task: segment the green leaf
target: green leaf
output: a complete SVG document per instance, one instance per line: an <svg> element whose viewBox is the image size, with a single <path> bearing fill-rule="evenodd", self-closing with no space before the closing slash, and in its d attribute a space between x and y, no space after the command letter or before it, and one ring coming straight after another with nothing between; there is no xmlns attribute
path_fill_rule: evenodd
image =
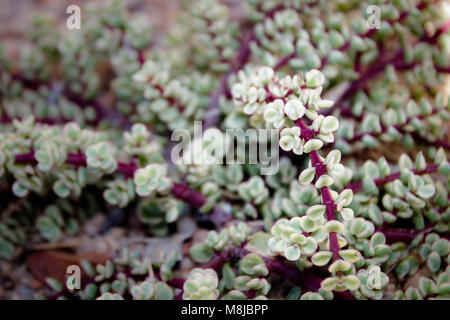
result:
<svg viewBox="0 0 450 320"><path fill-rule="evenodd" d="M303 170L299 177L299 180L302 185L308 185L313 181L316 172L314 167L313 167Z"/></svg>
<svg viewBox="0 0 450 320"><path fill-rule="evenodd" d="M3 259L10 260L13 256L13 247L11 243L5 240L0 237L0 258L5 258Z"/></svg>
<svg viewBox="0 0 450 320"><path fill-rule="evenodd" d="M60 282L53 278L49 277L45 279L47 284L54 290L58 292L62 291L63 290L63 286Z"/></svg>
<svg viewBox="0 0 450 320"><path fill-rule="evenodd" d="M298 247L290 246L289 248L288 246L284 252L285 257L289 260L292 261L297 261L300 257L301 253L299 248Z"/></svg>
<svg viewBox="0 0 450 320"><path fill-rule="evenodd" d="M342 279L344 283L348 290L357 290L360 286L360 281L357 276L353 275L346 275L348 276L343 276Z"/></svg>
<svg viewBox="0 0 450 320"><path fill-rule="evenodd" d="M165 283L160 281L161 282L157 282L154 289L155 291L155 299L158 300L173 300L174 296L173 290Z"/></svg>
<svg viewBox="0 0 450 320"><path fill-rule="evenodd" d="M334 289L335 289L337 282L335 278L334 277L330 277L325 279L321 282L321 287L323 290L330 291Z"/></svg>
<svg viewBox="0 0 450 320"><path fill-rule="evenodd" d="M305 112L305 107L301 101L297 99L292 99L287 102L284 107L284 111L289 118L294 121L298 119L303 117Z"/></svg>
<svg viewBox="0 0 450 320"><path fill-rule="evenodd" d="M337 130L339 126L339 122L337 118L333 116L328 116L323 120L321 128L324 128L329 131L333 132Z"/></svg>
<svg viewBox="0 0 450 320"><path fill-rule="evenodd" d="M321 140L317 139L311 139L304 144L303 151L306 153L310 153L311 151L320 149L323 145L323 143Z"/></svg>
<svg viewBox="0 0 450 320"><path fill-rule="evenodd" d="M226 288L230 290L233 288L233 284L234 280L236 277L235 273L230 264L231 263L226 263L222 269L222 279L224 283Z"/></svg>
<svg viewBox="0 0 450 320"><path fill-rule="evenodd" d="M326 209L326 206L324 205L315 205L311 207L306 211L307 216L309 216L312 220L316 221L323 217Z"/></svg>
<svg viewBox="0 0 450 320"><path fill-rule="evenodd" d="M379 208L376 204L371 203L368 208L368 215L371 220L377 225L381 225L383 222L383 216L380 209Z"/></svg>
<svg viewBox="0 0 450 320"><path fill-rule="evenodd" d="M397 274L401 279L405 277L408 273L410 269L410 263L408 259L406 259L397 265L396 269L395 269Z"/></svg>
<svg viewBox="0 0 450 320"><path fill-rule="evenodd" d="M309 71L305 74L305 77L306 85L311 88L315 88L321 86L325 83L325 76L318 70L314 69Z"/></svg>
<svg viewBox="0 0 450 320"><path fill-rule="evenodd" d="M316 189L320 189L324 187L329 187L334 184L334 179L330 176L326 174L322 174L317 180L315 184Z"/></svg>
<svg viewBox="0 0 450 320"><path fill-rule="evenodd" d="M60 229L50 217L46 216L41 216L37 219L36 224L36 226L38 229L40 233L43 238L50 241L51 242L56 242L61 236L61 231Z"/></svg>
<svg viewBox="0 0 450 320"><path fill-rule="evenodd" d="M12 189L13 193L18 197L25 197L28 193L29 192L27 188L23 185L17 181L13 183Z"/></svg>
<svg viewBox="0 0 450 320"><path fill-rule="evenodd" d="M450 241L449 241L445 239L438 239L440 240L436 240L432 245L431 249L436 252L442 257L444 257L448 255L450 251Z"/></svg>
<svg viewBox="0 0 450 320"><path fill-rule="evenodd" d="M329 266L329 270L331 273L344 272L350 269L351 267L351 263L348 262L343 260L336 260Z"/></svg>
<svg viewBox="0 0 450 320"><path fill-rule="evenodd" d="M333 221L328 221L325 225L325 230L330 233L332 232L341 233L343 232L345 228L343 224L340 222L336 220L331 220Z"/></svg>
<svg viewBox="0 0 450 320"><path fill-rule="evenodd" d="M312 263L317 266L323 266L327 264L330 260L332 256L332 253L329 251L321 251L316 253L311 257L311 259Z"/></svg>
<svg viewBox="0 0 450 320"><path fill-rule="evenodd" d="M192 258L197 262L201 263L205 263L209 261L214 255L214 253L213 249L209 247L202 243L199 243L194 245L190 248L189 252Z"/></svg>
<svg viewBox="0 0 450 320"><path fill-rule="evenodd" d="M300 298L301 294L301 288L297 286L296 286L291 289L286 298L286 300L298 300Z"/></svg>
<svg viewBox="0 0 450 320"><path fill-rule="evenodd" d="M361 255L359 251L352 249L348 249L346 250L341 250L339 251L339 255L345 260L351 263L356 263L361 257Z"/></svg>
<svg viewBox="0 0 450 320"><path fill-rule="evenodd" d="M427 265L432 272L436 272L440 269L441 263L441 259L440 255L436 252L433 251L428 257L427 261Z"/></svg>
<svg viewBox="0 0 450 320"><path fill-rule="evenodd" d="M436 190L434 185L432 184L428 184L421 187L417 190L417 194L422 198L427 199L431 198L435 193Z"/></svg>

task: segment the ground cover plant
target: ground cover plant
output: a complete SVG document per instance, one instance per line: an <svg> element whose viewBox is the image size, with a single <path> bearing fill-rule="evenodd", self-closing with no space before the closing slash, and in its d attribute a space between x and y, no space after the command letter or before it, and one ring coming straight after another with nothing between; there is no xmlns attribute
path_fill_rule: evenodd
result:
<svg viewBox="0 0 450 320"><path fill-rule="evenodd" d="M81 5L81 29L68 30L65 24L41 14L31 21L24 45L14 51L4 39L0 48L0 299L168 299L287 299L291 300L446 299L450 297L449 187L450 111L450 6L445 1L273 0L220 1L216 0L180 0L168 30L159 30L142 10L119 0ZM266 159L270 163L250 160L267 145ZM191 140L180 153L174 152L186 138Z"/></svg>

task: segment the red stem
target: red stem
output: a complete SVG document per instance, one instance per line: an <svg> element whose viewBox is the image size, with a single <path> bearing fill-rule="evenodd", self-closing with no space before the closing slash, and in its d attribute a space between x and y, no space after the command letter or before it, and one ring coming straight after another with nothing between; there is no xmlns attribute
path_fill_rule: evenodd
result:
<svg viewBox="0 0 450 320"><path fill-rule="evenodd" d="M186 184L174 183L172 193L174 197L197 208L201 207L201 206L207 202L205 196L198 192L189 188ZM140 168L133 163L128 164L120 162L118 162L118 166L115 173L122 174L128 178L133 178L135 171ZM66 163L80 167L87 167L86 157L83 153L69 153L67 156ZM36 164L37 162L33 152L23 154L19 154L15 155L15 163L20 164L24 163Z"/></svg>
<svg viewBox="0 0 450 320"><path fill-rule="evenodd" d="M278 274L288 281L312 291L318 291L320 288L322 279L314 274L309 270L305 270L301 271L294 265L289 264L279 259L275 258L263 257L269 272ZM250 252L242 247L235 247L220 251L216 251L214 257L207 263L202 268L211 268L220 273L224 264L234 259L240 259ZM340 299L347 300L354 300L354 297L348 292L335 292L335 296Z"/></svg>
<svg viewBox="0 0 450 320"><path fill-rule="evenodd" d="M326 206L326 210L327 220L330 221L335 220L334 206L334 201L331 195L330 191L328 187L322 187L321 189L322 203ZM315 169L317 178L325 174L326 169L326 165L321 161L319 156L316 150L314 150L309 153L312 165ZM340 246L339 246L336 232L330 232L330 250L333 254L333 261L339 259L339 254ZM300 127L301 131L301 135L305 140L305 142L309 141L315 134L313 130L309 129L302 119L298 119L295 124Z"/></svg>
<svg viewBox="0 0 450 320"><path fill-rule="evenodd" d="M402 173L398 172L389 175L383 178L378 178L373 180L377 186L381 186L388 183L400 178L401 174ZM414 169L412 170L415 174L419 175L431 173L436 172L439 166L439 164L430 164L423 170L418 170ZM363 183L364 182L360 181L352 184L347 185L344 189L350 189L355 193L361 191L363 188Z"/></svg>
<svg viewBox="0 0 450 320"><path fill-rule="evenodd" d="M383 233L385 235L387 243L402 242L408 243L415 239L417 236L423 233L427 233L433 230L433 226L430 226L420 231L415 230L403 229L379 229L378 231Z"/></svg>

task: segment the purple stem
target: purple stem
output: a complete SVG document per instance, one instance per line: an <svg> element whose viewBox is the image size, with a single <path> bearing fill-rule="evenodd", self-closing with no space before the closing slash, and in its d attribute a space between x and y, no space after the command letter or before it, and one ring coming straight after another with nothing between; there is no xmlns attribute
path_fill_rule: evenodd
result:
<svg viewBox="0 0 450 320"><path fill-rule="evenodd" d="M408 243L412 241L419 235L425 233L427 233L433 230L433 226L430 226L421 231L406 229L386 229L382 228L376 231L382 232L385 235L387 243L402 242Z"/></svg>
<svg viewBox="0 0 450 320"><path fill-rule="evenodd" d="M321 188L322 202L326 206L326 210L327 220L330 221L335 220L335 216L334 209L335 208L334 201L331 195L329 188L325 186ZM309 153L312 165L315 169L316 173L316 177L318 178L325 174L326 169L326 165L321 161L319 156L316 150L314 150ZM298 119L295 124L300 127L301 131L301 137L304 138L305 142L309 141L315 134L314 130L309 129L302 119ZM336 232L330 232L330 250L333 254L333 261L339 259L339 254L340 246L339 246Z"/></svg>
<svg viewBox="0 0 450 320"><path fill-rule="evenodd" d="M314 274L309 270L300 271L296 266L287 263L277 258L264 257L264 260L270 273L275 273L294 284L299 285L311 291L318 291L320 288L322 279ZM210 268L214 270L218 273L221 272L222 267L230 260L243 258L249 252L241 246L227 249L220 251L216 251L214 257L207 263L202 268ZM354 297L348 292L335 292L335 296L340 299L349 300L354 300Z"/></svg>
<svg viewBox="0 0 450 320"><path fill-rule="evenodd" d="M207 202L205 196L198 192L189 188L186 184L174 183L172 191L173 196L178 199L197 208L201 207L201 206ZM135 171L140 168L133 163L128 164L120 162L118 162L118 166L115 173L123 174L126 178L133 178ZM69 153L67 156L66 163L80 167L87 167L86 157L83 153ZM37 162L33 152L24 154L19 154L15 155L15 163L20 164L28 163L32 164L36 164Z"/></svg>
<svg viewBox="0 0 450 320"><path fill-rule="evenodd" d="M377 186L381 186L388 183L400 178L401 174L402 173L398 172L389 175L383 178L378 178L373 180ZM436 172L439 166L439 164L430 164L423 170L418 170L414 169L412 170L414 174L421 175ZM352 184L347 185L344 189L351 189L355 194L363 189L363 183L364 182L360 181Z"/></svg>

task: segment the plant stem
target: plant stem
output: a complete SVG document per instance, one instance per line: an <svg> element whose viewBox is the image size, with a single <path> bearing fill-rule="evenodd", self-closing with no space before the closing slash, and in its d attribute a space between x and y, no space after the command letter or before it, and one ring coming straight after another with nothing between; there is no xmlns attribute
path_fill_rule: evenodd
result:
<svg viewBox="0 0 450 320"><path fill-rule="evenodd" d="M175 183L173 185L172 193L174 197L180 200L197 208L201 207L201 206L207 202L205 196L198 192L189 188L186 184ZM128 178L132 178L134 176L134 172L140 168L133 163L128 164L120 162L118 162L118 166L115 173L122 174ZM83 153L69 153L67 156L66 163L79 167L87 167L86 157ZM15 155L15 163L20 164L30 163L31 164L36 164L37 162L33 152L24 154L19 154Z"/></svg>
<svg viewBox="0 0 450 320"><path fill-rule="evenodd" d="M384 229L382 228L378 230L380 232L384 234L386 238L386 243L403 242L408 243L414 240L418 235L422 234L427 233L433 230L433 226L429 226L423 230L418 230L420 231L415 230L403 229Z"/></svg>
<svg viewBox="0 0 450 320"><path fill-rule="evenodd" d="M331 195L329 188L325 186L321 188L322 202L326 207L326 212L327 220L330 221L335 220L335 215L334 210L335 208L334 201ZM309 153L312 165L315 169L317 179L324 175L326 170L326 165L321 161L319 156L316 150L314 150ZM333 261L339 259L339 254L340 246L339 246L336 232L330 232L329 236L330 240L330 250L333 255ZM315 135L314 131L308 128L301 118L296 121L296 125L300 127L301 131L300 136L304 138L305 142L309 141Z"/></svg>
<svg viewBox="0 0 450 320"><path fill-rule="evenodd" d="M373 180L377 186L381 186L388 183L400 178L401 174L400 172L396 172L396 173L391 174L383 178L379 178ZM414 169L412 170L414 174L421 175L436 172L439 167L439 164L430 164L423 170L418 170ZM350 184L343 188L345 189L351 189L355 194L363 189L363 185L362 181L361 181Z"/></svg>
<svg viewBox="0 0 450 320"><path fill-rule="evenodd" d="M318 291L320 288L322 279L314 274L309 270L305 270L301 271L294 265L289 264L277 258L264 257L263 258L270 273L274 273L279 275L296 285L301 286L311 291ZM214 269L217 273L221 272L223 265L229 261L243 258L246 254L250 253L243 246L230 248L220 251L216 251L214 257L202 267ZM347 300L354 300L354 297L348 292L335 292L335 296L340 299Z"/></svg>

